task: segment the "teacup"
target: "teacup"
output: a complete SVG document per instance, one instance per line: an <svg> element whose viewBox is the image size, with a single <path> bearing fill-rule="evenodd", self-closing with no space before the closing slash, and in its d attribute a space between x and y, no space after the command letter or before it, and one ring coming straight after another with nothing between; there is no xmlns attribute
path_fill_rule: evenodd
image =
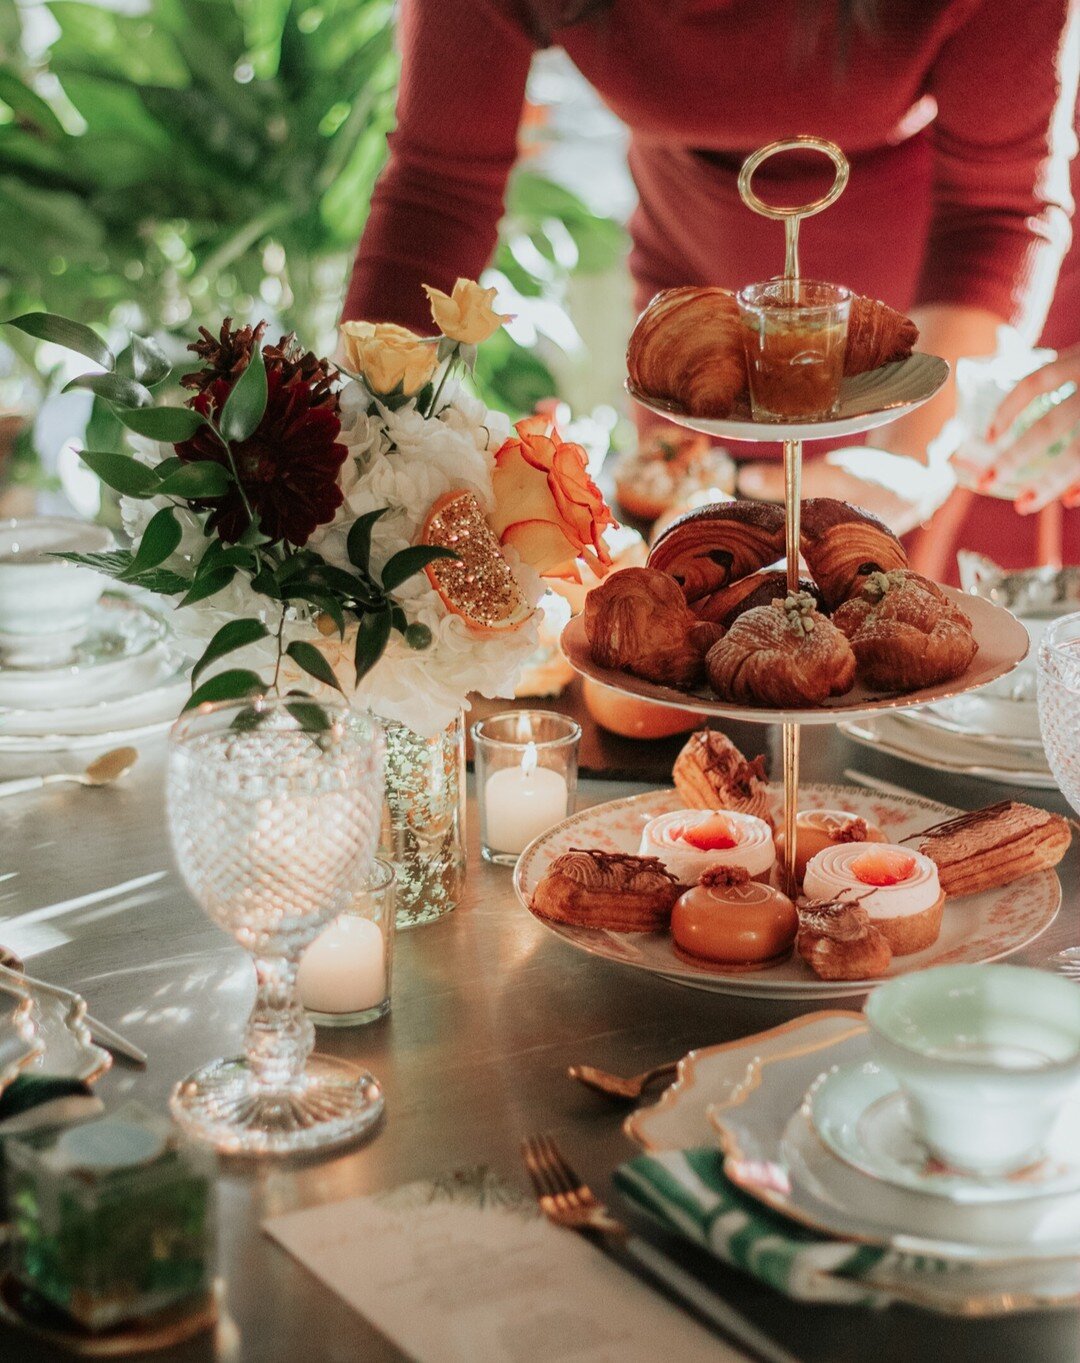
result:
<svg viewBox="0 0 1080 1363"><path fill-rule="evenodd" d="M10 667L49 667L70 661L75 647L86 633L93 609L106 586L106 577L92 570L50 556L59 552L93 553L111 549L114 539L106 528L64 517L35 517L0 522L0 662Z"/></svg>
<svg viewBox="0 0 1080 1363"><path fill-rule="evenodd" d="M912 1128L934 1156L955 1170L989 1177L1011 1173L1038 1160L1065 1099L1080 1083L1080 985L1041 970L1002 965L943 966L898 977L879 986L869 997L864 1009L876 1058L894 1074L906 1096Z"/></svg>

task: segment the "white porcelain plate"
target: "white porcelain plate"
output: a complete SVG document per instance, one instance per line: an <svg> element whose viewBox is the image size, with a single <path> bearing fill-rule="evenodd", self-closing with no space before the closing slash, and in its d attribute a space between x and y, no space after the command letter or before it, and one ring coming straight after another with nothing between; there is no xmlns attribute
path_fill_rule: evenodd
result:
<svg viewBox="0 0 1080 1363"><path fill-rule="evenodd" d="M948 379L949 369L947 362L936 356L919 353L906 359L842 381L838 414L833 418L786 423L767 423L754 420L745 398L728 419L691 417L676 405L648 397L627 380L625 389L635 401L657 414L688 428L716 437L758 442L773 442L788 439L814 440L849 436L892 422L914 410L934 396Z"/></svg>
<svg viewBox="0 0 1080 1363"><path fill-rule="evenodd" d="M884 715L840 724L839 730L854 742L873 750L894 756L932 770L994 781L1005 784L1044 789L1058 789L1042 749L1019 747L990 738L971 737L928 725L917 712Z"/></svg>
<svg viewBox="0 0 1080 1363"><path fill-rule="evenodd" d="M971 619L978 650L967 672L952 681L902 694L881 694L858 684L844 696L836 697L820 707L787 710L739 705L723 701L703 689L689 692L645 681L625 672L600 667L593 661L582 615L572 618L563 631L560 644L573 669L615 690L669 706L713 716L765 723L833 724L839 721L874 716L880 712L917 706L954 696L985 684L1011 671L1027 654L1029 642L1026 628L1006 609L948 587L941 588Z"/></svg>
<svg viewBox="0 0 1080 1363"><path fill-rule="evenodd" d="M868 1176L930 1196L942 1197L958 1203L991 1203L1029 1199L1080 1190L1080 1105L1072 1101L1062 1110L1043 1159L1011 1175L993 1178L963 1174L938 1163L912 1129L906 1098L893 1075L871 1060L860 1064L838 1066L822 1075L807 1094L807 1113L816 1132L835 1155Z"/></svg>
<svg viewBox="0 0 1080 1363"><path fill-rule="evenodd" d="M1061 901L1061 886L1054 871L1044 871L999 889L947 901L939 941L923 952L894 958L886 978L937 965L991 961L1015 952L1043 932L1054 919ZM540 920L548 929L580 951L712 992L791 1000L847 997L864 993L879 981L830 982L819 980L796 954L768 969L738 974L689 963L676 955L668 933L618 933ZM520 900L528 909L537 884L554 858L573 848L597 848L612 852L637 853L644 824L653 817L681 808L681 798L669 789L628 797L583 810L555 826L524 850L514 871L514 886ZM955 809L917 797L886 796L848 786L808 784L801 788L800 809L838 809L862 816L883 829L891 841L898 841L957 813ZM770 789L775 813L779 816L783 792L776 785Z"/></svg>

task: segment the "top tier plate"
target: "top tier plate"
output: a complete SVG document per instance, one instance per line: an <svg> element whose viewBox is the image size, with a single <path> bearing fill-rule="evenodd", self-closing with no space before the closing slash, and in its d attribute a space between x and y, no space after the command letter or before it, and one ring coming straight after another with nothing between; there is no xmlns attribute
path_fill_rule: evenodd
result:
<svg viewBox="0 0 1080 1363"><path fill-rule="evenodd" d="M933 355L917 353L906 359L842 381L838 416L834 418L787 423L754 421L745 398L728 419L689 416L676 405L646 396L627 380L625 389L636 402L659 415L688 428L714 437L756 442L773 442L781 440L819 440L850 436L895 421L925 403L937 393L949 377L949 366L946 361Z"/></svg>

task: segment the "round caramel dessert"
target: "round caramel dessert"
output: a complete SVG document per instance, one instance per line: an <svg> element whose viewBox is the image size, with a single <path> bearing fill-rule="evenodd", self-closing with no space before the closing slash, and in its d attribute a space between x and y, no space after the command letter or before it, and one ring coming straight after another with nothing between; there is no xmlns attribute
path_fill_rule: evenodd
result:
<svg viewBox="0 0 1080 1363"><path fill-rule="evenodd" d="M667 927L673 906L681 890L678 880L657 859L590 849L571 849L554 860L536 887L532 900L532 911L540 917L577 926L627 932L660 930Z"/></svg>
<svg viewBox="0 0 1080 1363"><path fill-rule="evenodd" d="M769 880L776 858L771 826L763 820L752 815L728 810L717 811L685 809L651 819L645 826L639 850L642 855L656 857L684 885L695 885L707 870L718 866L742 868L753 879L764 882Z"/></svg>
<svg viewBox="0 0 1080 1363"><path fill-rule="evenodd" d="M937 867L928 857L904 847L874 842L852 842L829 846L808 861L802 889L808 900L832 901L841 898L858 903L865 910L872 925L885 937L894 955L912 954L933 945L939 934L945 897L939 882Z"/></svg>
<svg viewBox="0 0 1080 1363"><path fill-rule="evenodd" d="M695 963L722 965L734 969L760 968L774 963L789 952L798 930L798 916L793 902L776 888L751 879L742 868L718 866L705 872L699 883L679 897L672 912L671 932L678 954Z"/></svg>
<svg viewBox="0 0 1080 1363"><path fill-rule="evenodd" d="M821 851L832 845L855 842L887 843L887 838L883 831L860 817L838 810L799 811L796 821L796 877L799 883L803 883L808 862ZM779 860L783 861L786 842L784 831L775 833L776 854Z"/></svg>

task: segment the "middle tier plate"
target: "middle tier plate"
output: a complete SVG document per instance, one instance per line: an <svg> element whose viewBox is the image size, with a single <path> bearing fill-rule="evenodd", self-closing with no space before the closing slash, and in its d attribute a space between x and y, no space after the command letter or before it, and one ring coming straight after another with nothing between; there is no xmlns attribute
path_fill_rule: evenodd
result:
<svg viewBox="0 0 1080 1363"><path fill-rule="evenodd" d="M859 995L874 987L880 980L831 982L818 979L796 954L766 969L733 974L684 961L676 954L668 932L622 933L538 919L546 928L580 951L710 992L787 1000L818 1000ZM894 958L885 979L935 965L990 962L1018 950L1041 934L1054 919L1061 901L1061 885L1054 871L1043 871L990 891L946 900L940 936L930 949ZM574 847L612 852L637 854L644 825L653 817L679 809L683 802L675 790L666 789L624 798L577 812L538 838L521 854L514 872L514 886L520 901L529 911L537 884L553 860ZM799 808L845 810L881 827L891 842L898 842L960 812L937 802L912 796L881 795L854 787L808 783L800 788ZM774 814L781 812L782 790L774 785L770 791Z"/></svg>
<svg viewBox="0 0 1080 1363"><path fill-rule="evenodd" d="M902 694L882 694L857 684L851 691L816 708L780 709L740 705L719 699L703 689L689 692L639 679L625 672L600 667L593 661L582 615L567 623L561 638L562 650L574 670L618 692L704 715L765 723L833 724L860 718L868 718L883 711L907 708L949 698L984 685L1008 673L1028 654L1029 641L1026 629L1007 609L949 587L941 590L970 617L978 650L970 667L962 676L941 684Z"/></svg>

